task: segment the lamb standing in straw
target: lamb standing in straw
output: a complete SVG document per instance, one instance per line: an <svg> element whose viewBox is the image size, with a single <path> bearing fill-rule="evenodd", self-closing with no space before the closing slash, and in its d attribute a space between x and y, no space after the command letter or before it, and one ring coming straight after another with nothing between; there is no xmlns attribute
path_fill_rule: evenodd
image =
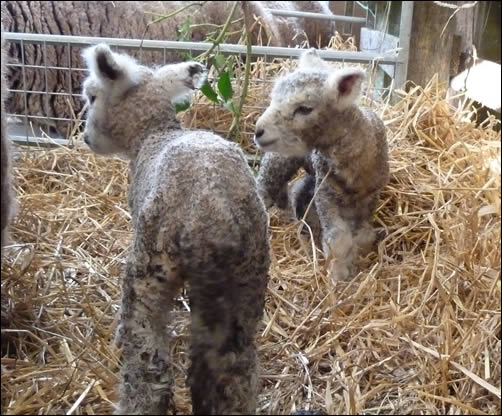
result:
<svg viewBox="0 0 502 416"><path fill-rule="evenodd" d="M377 202L379 191L386 185L389 176L388 153L384 124L372 110L358 107L355 103L360 93L365 72L357 68L348 68L336 71L320 58L315 50L311 49L302 55L297 70L278 80L272 91L270 105L256 123L255 142L263 150L270 153L265 156L261 167L258 182L267 207L276 204L285 209L288 203L288 182L302 165L308 174L294 191L292 205L300 219L304 214L309 200L314 196L310 222L319 222L321 230L323 250L327 258L332 276L335 280L344 280L354 275L353 262L360 251L369 249L375 240L375 233L370 224Z"/></svg>
<svg viewBox="0 0 502 416"><path fill-rule="evenodd" d="M194 414L255 413L258 386L256 350L254 340L258 323L262 316L270 261L266 211L258 192L253 174L238 146L206 131L184 131L176 119L172 102L201 86L207 74L203 66L195 62L167 65L155 70L137 64L131 57L112 52L107 45L101 44L83 51L90 73L84 84L84 94L90 107L83 139L98 154L121 154L130 159L131 183L128 200L134 227L133 239L124 277L120 323L116 340L123 348L119 407L116 414L164 414L172 404L172 379L169 373L170 362L168 344L169 309L178 290L188 282L192 321L191 344L191 363L189 378Z"/></svg>

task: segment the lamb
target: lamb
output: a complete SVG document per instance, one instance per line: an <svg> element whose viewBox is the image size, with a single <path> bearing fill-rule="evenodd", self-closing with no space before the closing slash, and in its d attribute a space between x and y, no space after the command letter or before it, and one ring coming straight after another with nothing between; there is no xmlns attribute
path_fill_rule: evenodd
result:
<svg viewBox="0 0 502 416"><path fill-rule="evenodd" d="M16 204L12 194L12 188L10 152L6 128L6 124L5 107L4 102L7 97L7 86L5 62L6 61L4 35L3 24L1 26L1 189L0 193L1 197L1 242L0 249L4 247L9 239L7 233L9 220L14 214Z"/></svg>
<svg viewBox="0 0 502 416"><path fill-rule="evenodd" d="M372 110L355 105L365 76L360 68L346 68L335 71L319 57L314 48L302 54L295 71L276 81L272 91L270 105L257 121L255 131L255 144L266 152L261 165L258 180L260 191L268 208L274 204L283 209L290 203L300 219L306 211L306 200L314 199L310 221L319 223L323 251L328 261L329 272L334 280L346 280L354 274L354 260L358 254L368 250L375 240L375 232L369 224L378 200L379 192L387 183L389 178L388 153L384 124ZM296 187L293 194L288 196L288 182L300 167L304 167L307 175Z"/></svg>
<svg viewBox="0 0 502 416"><path fill-rule="evenodd" d="M12 32L128 38L137 39L142 37L147 26L154 18L149 12L168 14L192 2L132 1L111 2L107 1L2 1L2 15L5 20L6 30ZM258 17L265 27L266 39L274 46L295 46L308 39L315 43L320 37L324 47L334 34L334 23L326 20L313 22L305 19L274 17L264 11L262 2L250 2L250 11ZM177 28L189 17L192 24L198 24L191 32L189 41L204 41L214 27L207 23L222 25L231 11L232 2L211 1L199 6L194 6L166 20L150 26L144 39L163 40L175 40ZM11 82L12 89L19 90L46 91L53 93L65 92L74 94L78 91L85 76L84 72L51 69L47 71L47 80L43 69L26 68L23 82L23 72L20 67L12 67ZM34 94L27 94L27 111L29 115L74 120L84 106L78 96ZM82 68L79 47L73 46L69 54L68 46L58 46L24 43L24 60L24 64L67 68L70 54L72 68ZM321 2L273 2L265 2L267 7L294 10L305 10L332 14ZM72 130L72 123L64 120L32 120L36 124L40 124L45 131L68 138ZM24 94L13 93L7 109L14 114L24 114L25 108ZM135 55L143 64L162 63L162 52L135 51ZM8 51L14 64L23 62L23 56L20 43L12 42ZM242 21L230 26L228 42L237 43L241 35ZM166 55L168 61L181 61L181 54L172 52ZM241 9L237 8L235 19L242 17ZM252 39L257 40L258 25Z"/></svg>
<svg viewBox="0 0 502 416"><path fill-rule="evenodd" d="M83 139L95 153L103 155L117 154L130 160L130 185L128 199L133 225L133 240L125 271L123 285L120 323L117 332L117 344L122 347L122 365L117 414L164 414L172 404L172 380L169 374L168 338L169 308L178 289L188 282L192 321L191 340L191 364L188 377L195 414L255 413L258 386L256 349L253 341L263 312L270 260L266 211L251 170L239 146L206 131L184 131L176 119L173 103L204 83L206 69L196 61L166 65L154 70L138 64L132 57L114 52L104 43L83 50L90 74L83 84L83 93L90 106Z"/></svg>

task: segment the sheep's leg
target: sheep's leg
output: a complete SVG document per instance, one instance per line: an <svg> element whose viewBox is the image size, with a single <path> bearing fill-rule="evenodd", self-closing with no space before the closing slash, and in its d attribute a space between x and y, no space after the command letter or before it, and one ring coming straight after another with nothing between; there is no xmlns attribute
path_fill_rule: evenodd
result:
<svg viewBox="0 0 502 416"><path fill-rule="evenodd" d="M190 296L192 311L191 357L188 382L191 388L193 408L193 414L256 414L256 400L258 385L256 348L254 342L258 322L262 318L266 278L265 274L259 284L254 286L250 284L237 285L227 281L207 284L208 280L192 287ZM242 271L234 274L233 278L244 277Z"/></svg>
<svg viewBox="0 0 502 416"><path fill-rule="evenodd" d="M339 217L330 221L330 228L324 228L322 232L323 234L323 251L327 259L329 274L334 281L343 280L347 280L353 277L354 269L353 263L357 253L357 248L354 243L352 233L347 223Z"/></svg>
<svg viewBox="0 0 502 416"><path fill-rule="evenodd" d="M172 379L169 366L167 323L169 319L172 300L179 286L176 282L175 276L170 276L163 266L158 264L153 264L155 257L150 260L147 266L140 265L137 261L129 261L124 279L121 312L121 320L117 333L117 344L122 347L122 366L121 371L120 400L116 414L165 414L171 404L172 398Z"/></svg>
<svg viewBox="0 0 502 416"><path fill-rule="evenodd" d="M356 246L359 254L365 255L369 253L376 239L376 235L375 231L369 222L365 221L354 233L354 242Z"/></svg>
<svg viewBox="0 0 502 416"><path fill-rule="evenodd" d="M305 220L311 230L315 244L320 246L321 242L321 231L319 219L316 208L315 203L311 203L315 193L315 176L307 174L301 178L294 182L289 191L289 197L293 211L297 220L302 220L310 204L310 208L306 215ZM310 236L310 233L304 227L301 232Z"/></svg>
<svg viewBox="0 0 502 416"><path fill-rule="evenodd" d="M286 209L288 206L288 182L291 178L305 163L305 157L287 156L272 152L268 152L264 154L261 162L260 169L257 180L259 191L264 200L266 207L269 208L275 204L279 209Z"/></svg>
<svg viewBox="0 0 502 416"><path fill-rule="evenodd" d="M349 225L340 215L339 209L336 202L339 197L329 185L324 184L318 191L315 202L321 225L323 251L327 259L329 273L333 280L346 280L350 278L353 273L353 262L357 252L357 248L354 242L353 234Z"/></svg>

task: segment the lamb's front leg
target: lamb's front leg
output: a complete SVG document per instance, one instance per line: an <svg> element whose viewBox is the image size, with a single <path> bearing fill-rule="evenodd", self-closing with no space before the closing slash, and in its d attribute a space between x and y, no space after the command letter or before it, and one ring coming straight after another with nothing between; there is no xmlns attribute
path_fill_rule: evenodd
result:
<svg viewBox="0 0 502 416"><path fill-rule="evenodd" d="M362 223L353 233L354 237L354 241L357 247L358 254L365 255L371 251L372 247L375 242L376 238L376 233L371 225L368 220Z"/></svg>
<svg viewBox="0 0 502 416"><path fill-rule="evenodd" d="M342 196L337 193L337 191L330 186L329 176L321 186L323 177L317 178L319 188L315 199L315 203L321 226L322 234L322 243L324 255L326 256L329 274L333 280L346 280L352 277L353 271L353 264L356 253L356 248L352 231L349 224L340 214L340 209L337 203L341 200Z"/></svg>
<svg viewBox="0 0 502 416"><path fill-rule="evenodd" d="M320 247L321 245L321 231L320 224L315 205L312 201L314 197L316 180L314 175L306 174L291 185L289 189L289 197L293 213L298 220L303 220L304 216L306 222L310 228L315 244ZM311 235L306 229L302 227L302 233L304 234Z"/></svg>
<svg viewBox="0 0 502 416"><path fill-rule="evenodd" d="M152 415L165 414L171 405L172 399L172 379L170 368L167 327L173 298L179 287L176 276L170 275L168 270L156 260L155 256L149 257L146 265L133 252L127 264L123 285L121 312L121 319L117 332L116 342L122 349L122 362L119 393L119 402L115 414L133 414Z"/></svg>
<svg viewBox="0 0 502 416"><path fill-rule="evenodd" d="M289 205L288 202L288 182L291 178L305 163L305 157L291 156L286 156L273 152L266 152L262 159L257 180L259 191L263 199L267 209L274 205L281 209L287 209Z"/></svg>

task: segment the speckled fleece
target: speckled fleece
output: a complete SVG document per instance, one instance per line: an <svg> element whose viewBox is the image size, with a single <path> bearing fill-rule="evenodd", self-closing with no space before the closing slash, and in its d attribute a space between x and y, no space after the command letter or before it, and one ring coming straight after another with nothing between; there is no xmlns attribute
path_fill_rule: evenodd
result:
<svg viewBox="0 0 502 416"><path fill-rule="evenodd" d="M111 55L102 47L87 52L87 60L92 72L84 92L89 100L93 99L85 134L91 148L101 154L120 153L130 159L130 185L128 200L134 227L134 234L123 283L121 317L116 341L122 348L120 399L116 414L163 414L172 407L172 379L170 375L169 340L167 328L172 301L180 287L188 283L191 313L191 363L188 375L194 414L251 414L255 412L258 386L256 347L253 340L263 311L270 259L266 212L251 170L238 146L206 131L185 131L178 125L171 102L174 97L199 85L203 69L198 63L190 62L154 71L139 66L125 59L121 62L116 54Z"/></svg>
<svg viewBox="0 0 502 416"><path fill-rule="evenodd" d="M291 204L298 217L304 213L299 205L305 205L305 199L317 192L315 199L315 210L321 227L323 251L331 262L334 280L344 280L354 276L353 262L360 250L366 250L373 244L375 235L370 223L381 189L387 184L389 175L388 151L384 124L371 109L356 106L355 101L359 93L364 75L360 69L347 68L337 71L327 68L322 60L313 52L307 52L308 59L300 59L300 68L277 81L272 92L271 104L257 122L256 127L259 137L255 139L260 147L266 151L258 178L259 187L268 208L274 203L282 209ZM304 180L302 186L298 186L288 202L288 182L300 167L304 167L308 175L314 176L315 180ZM304 115L297 113L300 107L312 108L311 113Z"/></svg>

